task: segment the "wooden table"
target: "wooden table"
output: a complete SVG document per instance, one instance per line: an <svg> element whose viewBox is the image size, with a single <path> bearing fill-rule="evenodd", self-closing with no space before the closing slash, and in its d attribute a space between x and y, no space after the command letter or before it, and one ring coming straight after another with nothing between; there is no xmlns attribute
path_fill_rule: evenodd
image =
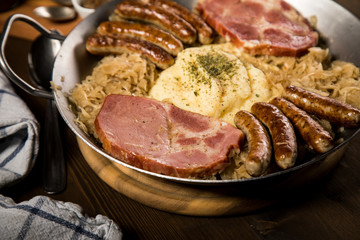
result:
<svg viewBox="0 0 360 240"><path fill-rule="evenodd" d="M65 154L67 162L67 189L61 193L50 197L63 201L69 201L81 205L87 214L94 217L98 214L107 216L115 221L121 228L124 234L124 239L328 239L360 239L360 159L360 138L359 134L351 143L341 162L327 178L316 184L301 189L293 196L288 196L274 205L256 212L238 216L222 217L192 217L168 213L148 207L130 199L114 190L102 181L89 166L80 152L74 135L68 127L64 127L66 140ZM13 198L17 202L27 200L33 196L45 194L42 188L41 168L43 159L39 158L33 170L24 180L14 186L1 190L0 193ZM10 63L22 77L28 78L28 73L26 67L26 52L30 45L29 36L24 32L14 30L14 35L7 48ZM18 90L19 94L25 99L42 125L43 122L44 100L32 97ZM358 16L360 16L360 0L338 0L338 2ZM32 1L25 1L25 5L10 12L29 11ZM71 28L79 19L74 22L70 22L61 26L65 29ZM2 21L4 12L0 14Z"/></svg>
<svg viewBox="0 0 360 240"><path fill-rule="evenodd" d="M78 16L73 20L64 22L56 22L43 18L36 16L33 12L34 9L39 6L58 6L60 5L50 0L22 0L22 3L18 6L8 11L4 12L0 12L0 25L2 29L2 27L9 16L16 13L21 13L29 16L35 19L41 24L48 29L56 29L60 31L63 35L67 35L73 28L74 26L82 20L80 16L76 15ZM25 24L15 22L13 29L11 33L12 36L17 37L22 39L31 40L35 39L35 37L39 35L37 31Z"/></svg>

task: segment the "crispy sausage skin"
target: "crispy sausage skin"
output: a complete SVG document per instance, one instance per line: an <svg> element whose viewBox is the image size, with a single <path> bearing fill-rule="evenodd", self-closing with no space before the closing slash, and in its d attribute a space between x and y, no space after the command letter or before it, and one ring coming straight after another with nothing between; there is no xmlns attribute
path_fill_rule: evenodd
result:
<svg viewBox="0 0 360 240"><path fill-rule="evenodd" d="M349 105L328 97L325 97L320 95L295 86L289 85L285 90L283 94L284 98L292 102L300 108L309 113L336 124L342 125L346 127L355 127L359 125L360 119L360 110Z"/></svg>
<svg viewBox="0 0 360 240"><path fill-rule="evenodd" d="M268 167L271 160L272 154L272 148L270 138L265 128L262 124L254 115L247 111L243 110L236 113L234 120L236 127L243 131L246 137L248 144L248 155L245 161L245 167L247 172L252 176L259 176L265 172Z"/></svg>
<svg viewBox="0 0 360 240"><path fill-rule="evenodd" d="M86 41L86 48L89 53L96 55L121 54L122 53L135 53L139 54L148 60L152 62L158 67L162 69L166 69L174 63L174 59L171 55L161 48L157 46L146 41L134 38L119 36L115 37L96 33L89 36Z"/></svg>
<svg viewBox="0 0 360 240"><path fill-rule="evenodd" d="M210 44L214 39L215 33L213 30L200 16L193 13L191 11L184 7L174 1L168 0L141 0L144 2L150 4L156 5L161 7L176 14L184 19L188 22L197 30L199 42L203 44Z"/></svg>
<svg viewBox="0 0 360 240"><path fill-rule="evenodd" d="M273 145L274 153L275 160L278 166L283 169L288 169L294 165L297 157L297 143L295 133L292 125L289 120L278 108L271 104L262 102L258 102L253 104L251 108L252 113L263 123L266 125L270 132L271 137Z"/></svg>
<svg viewBox="0 0 360 240"><path fill-rule="evenodd" d="M295 128L300 134L308 146L317 152L322 153L326 152L334 147L333 143L333 139L329 132L324 129L320 124L311 117L304 111L289 101L283 98L277 97L269 102L274 105L280 109L290 120Z"/></svg>
<svg viewBox="0 0 360 240"><path fill-rule="evenodd" d="M137 20L154 24L166 31L170 32L183 42L189 44L194 43L197 37L196 33L196 29L189 23L182 18L177 15L158 6L153 5L144 3L139 1L123 1L118 4L115 13L122 18L126 19Z"/></svg>
<svg viewBox="0 0 360 240"><path fill-rule="evenodd" d="M152 25L141 24L136 22L120 21L105 21L100 24L97 30L97 32L103 35L120 35L139 38L145 41L150 42L162 48L174 56L177 56L178 53L183 50L183 46L182 42L171 34Z"/></svg>

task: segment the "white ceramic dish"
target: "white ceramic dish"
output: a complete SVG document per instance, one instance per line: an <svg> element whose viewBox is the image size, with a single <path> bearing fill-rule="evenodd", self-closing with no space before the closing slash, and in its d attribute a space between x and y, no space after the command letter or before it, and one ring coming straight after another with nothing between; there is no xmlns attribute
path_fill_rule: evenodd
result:
<svg viewBox="0 0 360 240"><path fill-rule="evenodd" d="M84 0L72 0L72 2L73 6L76 11L80 16L80 17L84 19L85 18L89 16L90 15L95 12L95 9L87 8L83 7L81 4L81 2Z"/></svg>

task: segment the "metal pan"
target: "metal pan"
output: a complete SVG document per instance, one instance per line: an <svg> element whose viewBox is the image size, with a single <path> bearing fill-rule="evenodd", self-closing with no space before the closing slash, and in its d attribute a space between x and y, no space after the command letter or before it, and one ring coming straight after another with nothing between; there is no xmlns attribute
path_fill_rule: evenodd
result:
<svg viewBox="0 0 360 240"><path fill-rule="evenodd" d="M62 89L56 90L51 94L30 86L18 77L7 64L4 52L4 47L11 24L18 20L28 22L41 32L55 38L62 39L61 36L54 35L29 18L23 15L14 15L8 22L1 36L1 68L11 80L28 92L36 96L51 98L55 99L58 109L66 123L77 136L95 151L109 159L122 165L147 175L180 183L205 186L226 186L251 187L255 186L265 187L295 180L311 181L315 177L326 173L334 167L341 158L348 142L358 133L360 129L348 129L340 135L345 140L327 153L310 157L292 168L287 170L270 174L265 176L239 180L206 180L188 179L166 176L139 169L116 159L106 153L96 141L81 130L74 122L75 115L69 108L68 96L70 91L87 75L91 73L92 69L100 59L86 52L84 41L89 34L93 33L101 22L107 20L119 1L113 1L98 9L95 13L91 15L78 24L70 34L66 37L55 61L53 71L53 82ZM318 19L318 29L326 39L331 52L338 58L342 60L352 62L360 67L360 55L359 46L356 40L360 38L360 21L354 16L335 2L328 0L304 0L300 1L294 0L287 0L306 17L316 15ZM177 0L179 3L189 8L195 7L196 1Z"/></svg>

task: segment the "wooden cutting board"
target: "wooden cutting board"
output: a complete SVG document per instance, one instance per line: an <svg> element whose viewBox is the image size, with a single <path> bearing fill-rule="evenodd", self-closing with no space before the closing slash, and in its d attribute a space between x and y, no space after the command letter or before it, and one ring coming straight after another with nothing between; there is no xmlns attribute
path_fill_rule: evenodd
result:
<svg viewBox="0 0 360 240"><path fill-rule="evenodd" d="M219 216L245 214L256 211L281 201L288 201L291 197L293 193L298 193L309 194L309 184L316 189L316 182L324 179L335 167L341 159L346 149L347 145L331 153L324 159L290 174L285 178L281 178L277 180L272 179L271 184L264 186L271 180L267 179L259 184L245 187L241 184L235 185L201 186L193 184L188 184L172 181L142 173L116 163L104 157L91 148L79 138L77 138L79 147L85 159L90 166L100 178L115 190L132 199L150 207L172 213L195 216Z"/></svg>
<svg viewBox="0 0 360 240"><path fill-rule="evenodd" d="M86 161L99 177L115 190L132 199L150 207L173 213L196 216L215 216L239 214L245 214L265 207L275 202L275 200L259 196L245 196L240 193L236 193L234 188L212 187L192 185L179 183L151 176L145 174L120 165L109 160L101 155L84 143L81 139L77 138L79 147Z"/></svg>

